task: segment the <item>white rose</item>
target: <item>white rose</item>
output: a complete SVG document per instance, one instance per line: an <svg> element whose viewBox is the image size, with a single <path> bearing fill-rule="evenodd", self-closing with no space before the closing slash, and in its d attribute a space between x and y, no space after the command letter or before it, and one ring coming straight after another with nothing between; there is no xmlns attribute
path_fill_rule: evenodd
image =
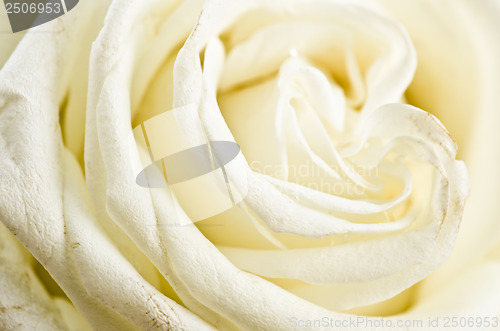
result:
<svg viewBox="0 0 500 331"><path fill-rule="evenodd" d="M427 105L437 114L449 119L450 105L421 87L436 61L417 61L427 48L418 43L419 29L407 23L418 53L405 30L390 15L408 23L395 2L349 4L342 1L207 1L149 1L113 1L110 6L89 0L60 19L28 32L0 72L0 170L0 220L47 270L94 329L248 329L287 330L301 322L329 318L345 321L356 316L345 313L382 314L396 311L384 303L368 308L362 306L383 302L420 281L449 257L456 237L469 185L464 165L455 159L457 147L436 117L404 103ZM247 181L248 193L241 204L221 214L190 226L172 226L179 207L164 190L144 189L135 183L140 154L129 146L131 129L166 110L195 104L207 140L237 141L243 152L226 172L230 182ZM14 265L10 253L28 256L20 268L1 274L0 317L6 330L22 323L56 329L87 327L69 301L49 296L29 264L30 255L2 228L6 246L0 247L2 266ZM421 298L405 316L423 318L433 312L435 303L447 304L458 286L481 279L488 285L499 270L488 264L466 276L433 297L426 294L443 285L442 278L464 266L453 261L427 280L416 294ZM459 147L473 140L468 151L471 165L484 161L485 151L472 149L487 140L473 133L459 139ZM490 212L473 239L475 251L487 252L496 239L493 232L479 249L478 233L492 225ZM493 285L471 292L491 307L498 307L498 300L482 300L499 291ZM493 106L484 103L482 117L474 124L493 125ZM470 130L466 122L449 122L455 133ZM442 314L464 313L468 305L458 306L440 310ZM477 77L489 92L492 76ZM461 7L480 11L482 7L460 2ZM436 77L436 88L451 89ZM417 78L404 96L417 67ZM480 99L464 95L469 105ZM466 61L449 62L450 69ZM490 23L493 11L482 16ZM484 51L482 39L474 49ZM28 274L28 284L18 276ZM416 7L426 13L426 4ZM476 31L491 31L489 25ZM461 12L473 25L474 19ZM39 33L48 27L52 33ZM477 186L483 185L478 173Z"/></svg>

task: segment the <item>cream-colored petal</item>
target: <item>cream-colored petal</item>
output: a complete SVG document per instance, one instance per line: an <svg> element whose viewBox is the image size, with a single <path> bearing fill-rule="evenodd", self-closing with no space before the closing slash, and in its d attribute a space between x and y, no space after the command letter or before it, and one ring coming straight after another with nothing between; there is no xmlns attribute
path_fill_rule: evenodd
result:
<svg viewBox="0 0 500 331"><path fill-rule="evenodd" d="M24 329L61 330L75 330L67 325L56 305L39 280L30 264L31 256L2 223L0 225L0 328L4 330ZM81 330L89 330L88 325L86 329L83 325Z"/></svg>
<svg viewBox="0 0 500 331"><path fill-rule="evenodd" d="M419 64L415 78L407 93L409 101L436 114L449 130L459 147L459 156L464 159L470 174L471 182L471 195L466 206L456 246L451 259L422 286L423 296L433 292L447 282L451 275L459 273L487 252L500 241L498 219L500 211L497 201L500 196L500 178L497 170L500 164L500 152L496 146L500 141L500 137L495 126L500 122L500 113L498 109L498 91L500 87L500 68L498 62L500 54L499 22L500 8L497 1L484 1L480 3L464 1L445 1L441 2L423 1L417 2L383 0L382 4L391 14L403 23L414 40L419 59ZM422 25L415 18L425 14L427 24Z"/></svg>
<svg viewBox="0 0 500 331"><path fill-rule="evenodd" d="M1 44L0 51L0 69L3 67L19 42L22 38L26 32L21 32L13 34L11 28L6 11L1 10L0 13L0 46Z"/></svg>

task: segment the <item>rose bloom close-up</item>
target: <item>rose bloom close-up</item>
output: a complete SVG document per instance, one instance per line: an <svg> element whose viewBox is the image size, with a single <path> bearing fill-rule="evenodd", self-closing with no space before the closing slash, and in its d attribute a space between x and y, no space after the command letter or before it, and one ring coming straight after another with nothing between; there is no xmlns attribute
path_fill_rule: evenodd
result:
<svg viewBox="0 0 500 331"><path fill-rule="evenodd" d="M5 0L0 7L0 330L500 330L500 57L500 0L31 0ZM58 17L45 14L63 5Z"/></svg>

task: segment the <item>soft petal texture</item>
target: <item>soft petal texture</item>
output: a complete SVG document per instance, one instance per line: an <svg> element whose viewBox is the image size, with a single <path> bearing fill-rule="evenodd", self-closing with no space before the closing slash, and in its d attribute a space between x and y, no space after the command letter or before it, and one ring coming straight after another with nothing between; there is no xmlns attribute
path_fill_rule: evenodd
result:
<svg viewBox="0 0 500 331"><path fill-rule="evenodd" d="M456 187L451 190L450 198L454 201L451 206L460 201L455 207L451 207L445 223L450 222L449 227L440 227L440 234L444 235L441 242L443 246L435 249L436 255L419 252L421 258L429 256L428 268L416 263L418 272L412 269L404 270L399 276L402 281L399 289L394 292L385 292L398 287L395 274L391 274L391 278L381 279L382 275L373 270L371 274L374 280L374 290L370 294L370 284L355 284L358 280L353 272L348 278L344 275L330 276L330 280L343 278L345 283L350 281L354 283L344 287L339 285L328 288L318 287L311 287L306 284L283 281L276 281L281 286L310 300L332 309L344 309L381 300L384 296L388 297L405 288L417 279L419 273L425 274L429 272L444 260L448 255L451 249L450 244L455 237L463 201L468 191L462 189L463 183L459 180ZM280 233L292 233L298 235L314 237L322 237L334 234L357 233L386 232L392 227L392 231L397 230L398 223L370 224L349 223L331 216L320 210L306 208L278 192L259 177L242 173L240 176L249 176L249 192L246 202L265 224L275 232ZM431 137L432 144L436 147L438 154L444 153L449 155L453 160L456 146L448 141L447 135L439 124L433 123L431 118L422 114L408 114L405 121L403 115L398 115L404 112L401 108L397 108L401 113L396 110L390 112L381 110L377 118L376 112L369 109L362 115L367 118L360 123L368 123L373 126L373 137L384 136L391 138L396 138L400 135L408 135L417 138ZM230 248L221 248L236 265L244 269L267 277L288 278L297 278L302 281L314 283L325 283L325 278L315 274L317 270L308 268L304 265L304 269L300 269L300 263L292 265L293 257L288 260L279 257L286 256L288 252L276 252L274 261L265 262L271 255L264 251L248 252ZM225 138L229 136L223 134L224 130L217 122L217 112L208 106L204 106L202 116L205 121L209 137ZM464 172L461 165L450 164L443 168L434 161L430 161L437 156L423 156L428 152L418 151L418 155L436 166L442 174L448 172L451 176L450 181L456 181L452 178L463 178ZM189 43L196 45L201 49L204 42L202 38L194 34L182 50L178 59L179 73L184 75L187 65L183 65L183 51L189 51ZM180 93L181 97L195 103L200 93L189 84L185 84L185 88ZM318 250L312 250L308 255L304 255L304 260L313 259L319 266L328 261L328 255L324 256L324 260L320 260ZM398 259L389 257L392 252L402 253L401 260L405 261L404 249L396 250L387 247L381 250L388 255L389 264ZM363 249L359 249L360 254L378 254L368 245ZM417 235L416 242L432 251L433 245L424 244L425 240L419 240ZM276 266L279 272L266 270L266 266ZM340 303L330 299L335 296L344 298ZM185 61L192 66L196 61L191 54L191 59ZM281 77L287 76L280 74L277 83L280 89L284 86L280 82ZM370 129L360 126L359 132L370 132ZM198 81L192 77L182 79L187 82ZM246 104L241 101L233 102L233 108L240 104ZM353 259L345 258L346 264L352 263ZM379 241L389 245L391 239ZM277 106L279 111L281 103L278 96ZM352 246L351 251L356 251L357 243ZM241 132L239 127L233 128L236 133ZM330 247L325 250L335 251L336 247ZM440 220L439 213L432 217ZM384 119L386 123L380 122L376 118ZM447 205L447 196L445 196L443 202ZM408 226L402 220L401 227ZM267 116L268 112L262 111L263 116ZM435 241L431 233L428 237ZM342 265L341 270L349 270ZM324 6L323 13L329 6ZM242 126L249 122L242 121ZM415 249L408 249L415 254ZM222 82L224 78L224 72L221 77ZM394 122L386 121L394 118ZM243 144L239 138L235 140ZM380 267L388 268L387 264ZM410 125L416 125L413 130ZM309 223L303 223L306 218ZM282 267L277 266L276 263L280 263ZM242 145L244 152L246 145ZM369 264L366 268L373 268ZM391 285L384 286L384 282ZM228 65L231 61L228 56ZM358 294L365 293L364 297ZM279 9L273 8L275 10L279 13ZM398 243L393 245L398 248ZM292 271L299 268L298 272ZM399 268L393 264L393 268ZM377 241L372 242L375 246ZM245 76L244 72L239 74ZM361 142L359 146L364 146ZM373 113L374 118L370 117ZM288 137L296 136L295 134ZM451 210L455 210L458 214Z"/></svg>
<svg viewBox="0 0 500 331"><path fill-rule="evenodd" d="M467 1L445 1L441 2L423 1L416 2L383 0L383 4L390 13L404 24L415 41L415 46L420 55L419 64L415 79L408 91L410 100L436 114L450 130L460 147L459 153L467 164L471 179L471 194L465 209L460 231L452 257L423 287L424 293L430 293L448 281L449 277L459 272L479 259L500 241L499 206L496 202L500 197L500 176L497 169L500 165L500 150L495 147L500 140L499 132L497 128L500 118L498 92L500 88L500 65L498 61L500 54L500 27L498 18L500 14L500 5L498 1L471 2ZM423 13L433 13L427 16L425 26L415 19Z"/></svg>
<svg viewBox="0 0 500 331"><path fill-rule="evenodd" d="M4 330L24 329L63 330L91 330L72 305L64 298L51 298L35 274L30 264L32 257L7 229L2 223L0 227L0 286L2 290L0 296L0 327Z"/></svg>
<svg viewBox="0 0 500 331"><path fill-rule="evenodd" d="M209 329L288 330L291 316L301 319L353 317L341 311L387 300L421 280L448 258L457 235L464 202L468 193L467 172L463 163L455 160L457 147L437 118L417 108L397 103L409 98L416 100L429 67L420 73L416 62L421 58L404 28L387 16L395 2L370 3L368 10L357 6L363 2L329 1L212 1L118 0L100 3L91 0L79 4L79 9L43 27L54 32L36 35L37 30L30 30L0 74L0 220L45 267L94 329ZM192 141L223 140L239 142L243 153L226 172L232 183L248 182L249 191L244 203L220 215L193 225L177 204L169 190L148 190L135 184L140 158L130 137L131 128L171 108L196 105L204 131L190 134ZM449 274L438 275L420 288L422 298L406 316L427 316L440 302L447 305L446 314L475 312L462 301L451 306L458 288L471 284L466 296L489 305L491 314L497 314L494 280L498 267L494 262L484 262L432 297L428 296ZM34 277L29 290L38 295L32 309L38 313L49 311L44 322L63 326L75 312L66 300L47 298ZM473 227L463 244L490 250L493 236ZM478 170L490 148L467 151ZM476 122L493 126L496 114L485 104L484 116ZM0 66L17 43L12 37L0 54ZM433 111L449 120L440 100ZM416 69L419 78L405 95ZM494 229L491 217L484 221L486 229ZM453 132L462 130L463 123L451 124ZM48 307L51 299L58 302L59 310ZM304 165L309 168L305 175L295 171ZM358 169L377 169L377 174L364 173ZM480 188L485 180L478 176L475 183ZM484 65L494 65L493 55ZM470 138L459 138L460 147ZM466 54L455 62L469 60ZM457 102L463 115L466 107ZM16 315L8 315L15 324Z"/></svg>
<svg viewBox="0 0 500 331"><path fill-rule="evenodd" d="M0 51L0 69L1 69L21 39L25 35L22 33L12 34L11 29L6 12L2 10L0 13L0 46L1 44Z"/></svg>
<svg viewBox="0 0 500 331"><path fill-rule="evenodd" d="M130 108L128 82L134 79L128 61L142 58L135 53L146 48L137 46L145 39L133 40L134 32L123 29L115 32L115 27L104 28L97 45L115 44L115 48L93 48L91 71L91 91L88 108L96 111L88 114L87 141L87 178L95 203L103 214L109 212L111 217L146 254L169 281L181 299L189 308L220 327L262 325L248 319L250 315L265 314L266 318L259 322L280 327L274 320L283 318L277 306L272 312L248 306L246 300L255 300L270 291L276 294L271 297L265 296L266 300L291 300L286 292L281 292L271 284L237 270L193 227L178 228L170 226L175 220L168 207L173 203L168 196L160 192L149 192L136 186L134 180L134 166L136 157L126 143L130 128L130 115L122 110ZM450 189L447 180L437 181L436 188L444 189L443 201L447 219L439 219L440 205L435 206L439 237L438 241L431 230L428 238L439 246L429 255L418 252L428 263L416 264L417 273L407 269L406 273L387 275L373 284L365 284L353 290L353 285L345 288L332 288L339 296L351 292L352 300L347 299L335 308L343 309L361 304L358 293L370 293L369 288L373 286L372 294L363 298L365 304L391 296L410 285L428 273L446 258L454 238L460 213L467 190L463 188L464 172L461 164L453 161L455 151L452 143L445 144L434 141L448 140L446 132L433 118L416 110L403 108L402 113L410 113L400 118L410 131L393 132L394 138L407 133L416 140L414 148L418 157L435 165L438 176L449 176ZM204 74L197 59L198 53L213 34L227 26L239 11L247 11L250 3L215 3L205 7L196 29L180 52L174 67L174 107L192 103L202 105L201 116L208 138L216 140L233 139L214 103L213 84L208 80L213 74ZM246 201L263 222L276 231L279 226L289 226L293 224L294 213L282 214L291 207L306 210L310 218L316 212L289 201L270 185L243 166L233 169L232 176L248 176L250 191ZM310 227L311 236L322 236L334 233L340 234L357 230L364 232L375 226L358 224L344 225L340 224L328 231L316 226ZM383 118L398 115L396 105L367 116L366 124L374 123L370 129L359 131L370 132L373 137L383 137L384 129L377 120L371 121L371 116ZM285 288L326 306L333 305L314 294L314 288L284 285ZM128 17L115 21L130 22L140 19L142 11L122 10L113 14L117 17ZM290 311L322 312L319 307L309 306L300 300L286 308ZM258 196L272 191L277 201L283 201L287 208L273 202L273 210L265 206L272 200ZM214 301L216 294L229 298L225 302ZM454 199L448 208L448 193ZM301 234L307 229L298 227L295 231ZM335 219L318 211L320 217ZM199 280L199 273L209 276ZM199 259L202 250L206 259ZM394 287L396 278L402 282ZM281 221L272 219L280 216ZM382 223L381 228L390 226ZM317 291L325 292L320 286Z"/></svg>
<svg viewBox="0 0 500 331"><path fill-rule="evenodd" d="M77 308L95 329L110 329L130 330L154 328L212 329L209 325L158 291L150 283L160 286L156 270L131 247L126 253L147 277L147 282L118 249L95 219L88 198L81 171L73 157L63 145L59 128L58 105L66 87L74 52L79 49L73 45L79 41L73 34L92 33L85 29L96 10L96 3L86 2L79 7L82 15L68 16L50 23L54 33L39 35L29 32L0 74L1 134L1 175L0 190L2 194L1 205L1 220L7 227L43 265L62 288ZM46 55L42 66L36 54L43 51ZM112 274L106 269L113 263ZM42 305L37 313L43 313Z"/></svg>

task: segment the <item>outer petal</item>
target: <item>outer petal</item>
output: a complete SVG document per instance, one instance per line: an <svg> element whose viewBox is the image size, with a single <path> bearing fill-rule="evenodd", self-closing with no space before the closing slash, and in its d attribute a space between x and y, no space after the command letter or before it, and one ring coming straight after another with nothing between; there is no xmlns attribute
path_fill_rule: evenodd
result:
<svg viewBox="0 0 500 331"><path fill-rule="evenodd" d="M500 117L498 92L500 88L500 26L498 18L500 14L500 5L498 1L483 1L479 2L463 1L403 1L381 0L382 4L389 12L403 23L414 40L419 58L419 63L415 79L408 91L408 100L436 114L448 128L460 147L459 154L465 161L469 171L471 180L471 195L466 206L456 246L451 259L436 272L435 276L426 280L423 289L424 293L431 293L447 282L449 278L479 259L500 241L500 224L498 220L500 213L500 206L497 202L500 198L500 150L497 146L500 142L500 132L497 127L500 122ZM425 17L427 24L422 24L418 17Z"/></svg>
<svg viewBox="0 0 500 331"><path fill-rule="evenodd" d="M471 323L471 318L474 322L469 327L473 326L478 329L485 330L497 330L500 317L500 302L498 299L500 295L500 284L498 280L500 277L500 261L485 260L474 265L454 279L450 279L447 284L434 293L428 295L417 303L408 311L394 318L412 320L421 320L427 323L430 319L434 320L439 317L439 326L438 330L445 330L445 318L455 317L458 319L463 318ZM484 321L489 320L488 326Z"/></svg>
<svg viewBox="0 0 500 331"><path fill-rule="evenodd" d="M9 23L8 18L6 11L0 10L0 46L1 44L0 51L0 69L1 69L10 56L21 39L25 33L23 32L13 34Z"/></svg>
<svg viewBox="0 0 500 331"><path fill-rule="evenodd" d="M80 328L69 327L71 324L66 324L56 304L57 300L67 301L68 300L51 298L35 274L30 264L31 256L5 227L1 223L0 231L0 328L4 330L25 329L58 330L91 330L86 324L80 325ZM70 303L66 304L71 307Z"/></svg>
<svg viewBox="0 0 500 331"><path fill-rule="evenodd" d="M159 286L156 270L134 246L120 252L115 245L122 242L115 231L111 240L94 216L84 184L82 172L74 158L63 145L59 122L59 103L68 85L68 79L80 40L76 36L93 32L86 29L100 6L96 2L86 1L79 5L79 15L66 15L60 19L47 24L55 32L43 34L28 33L0 74L0 220L49 272L84 316L95 329L137 330L142 329L212 329L208 324L158 291L152 284ZM50 321L51 316L47 316L47 323L57 323L57 316ZM61 309L68 314L67 305L61 304ZM113 274L107 271L111 263L113 267ZM142 269L143 276L136 270ZM39 293L42 304L43 295Z"/></svg>

